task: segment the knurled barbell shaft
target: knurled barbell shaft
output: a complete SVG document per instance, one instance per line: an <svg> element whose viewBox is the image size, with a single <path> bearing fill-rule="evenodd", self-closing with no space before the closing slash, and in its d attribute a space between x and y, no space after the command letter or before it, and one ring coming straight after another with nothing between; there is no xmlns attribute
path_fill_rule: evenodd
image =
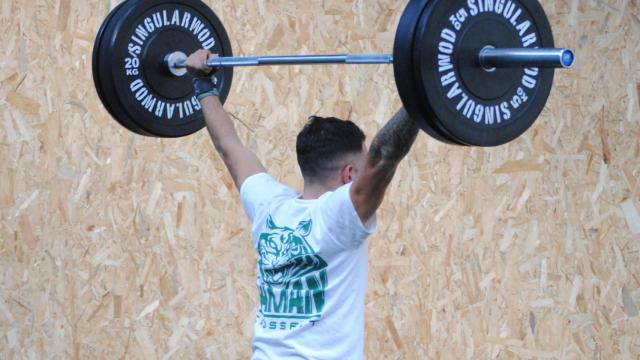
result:
<svg viewBox="0 0 640 360"><path fill-rule="evenodd" d="M213 58L208 61L208 66L217 68L256 66L283 65L336 64L393 64L393 54L355 54L343 55L308 55L286 56L240 57L221 57ZM498 49L486 47L479 54L480 63L487 68L522 67L568 68L572 66L574 60L573 51L566 49ZM175 53L167 56L165 60L170 71L176 75L176 69L182 69L186 67L186 55L175 56Z"/></svg>
<svg viewBox="0 0 640 360"><path fill-rule="evenodd" d="M313 55L291 56L276 56L254 57L236 57L218 58L210 59L208 63L209 67L230 67L253 66L284 65L309 64L393 64L393 55L389 54L360 54L358 55Z"/></svg>
<svg viewBox="0 0 640 360"><path fill-rule="evenodd" d="M207 64L211 67L238 67L257 66L280 65L328 64L393 64L393 54L364 54L348 55L344 55L310 55L288 56L239 57L221 57L210 59ZM184 68L186 65L186 60L176 61L175 68Z"/></svg>

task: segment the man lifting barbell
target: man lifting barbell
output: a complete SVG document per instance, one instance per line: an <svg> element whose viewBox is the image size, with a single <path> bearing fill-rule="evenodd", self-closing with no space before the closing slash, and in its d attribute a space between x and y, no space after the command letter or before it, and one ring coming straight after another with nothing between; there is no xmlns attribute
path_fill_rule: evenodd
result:
<svg viewBox="0 0 640 360"><path fill-rule="evenodd" d="M211 78L211 69L206 63L212 53L201 49L189 57L186 63L193 78L195 93L201 105L207 128L215 146L238 188L245 211L252 222L253 244L258 253L258 286L260 293L260 303L254 328L253 355L254 359L282 359L296 356L315 359L354 359L362 356L364 333L364 305L367 277L367 239L375 230L375 214L395 173L397 166L409 151L418 134L418 128L403 108L383 127L373 140L368 153L364 147L365 135L353 122L330 118L312 117L297 137L297 158L305 181L302 194L283 185L270 176L254 153L245 147L238 138L233 124L218 98L219 90Z"/></svg>
<svg viewBox="0 0 640 360"><path fill-rule="evenodd" d="M419 127L435 139L449 144L471 146L499 146L518 138L534 123L544 107L552 87L555 68L571 68L575 56L569 49L556 49L548 19L537 0L409 0L399 23L392 54L233 57L227 33L215 13L200 0L125 0L111 12L99 30L94 47L93 70L97 92L110 114L129 130L145 136L178 137L190 135L206 125L215 146L238 187L246 213L253 222L252 235L258 254L258 287L260 295L253 346L254 359L292 357L342 359L363 357L364 301L367 272L367 238L375 230L375 214L398 165L414 143ZM302 195L271 178L254 154L241 143L222 105L230 90L234 67L263 65L334 64L393 64L399 94L404 106L375 137L368 152L364 148L364 134L352 121L312 117L297 138L297 156L305 182Z"/></svg>

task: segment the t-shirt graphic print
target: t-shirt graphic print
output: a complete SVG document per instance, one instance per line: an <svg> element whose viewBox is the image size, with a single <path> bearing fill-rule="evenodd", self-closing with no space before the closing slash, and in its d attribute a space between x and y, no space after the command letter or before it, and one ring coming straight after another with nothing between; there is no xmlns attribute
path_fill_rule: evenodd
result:
<svg viewBox="0 0 640 360"><path fill-rule="evenodd" d="M260 235L258 245L259 258L258 262L259 276L260 306L259 311L262 318L261 326L275 330L277 326L282 330L293 329L300 325L300 320L314 321L320 319L325 302L325 290L327 286L327 263L319 256L305 239L311 232L313 224L311 220L301 221L295 229L278 226L269 215L266 224L267 231ZM268 319L277 319L278 321L268 322Z"/></svg>

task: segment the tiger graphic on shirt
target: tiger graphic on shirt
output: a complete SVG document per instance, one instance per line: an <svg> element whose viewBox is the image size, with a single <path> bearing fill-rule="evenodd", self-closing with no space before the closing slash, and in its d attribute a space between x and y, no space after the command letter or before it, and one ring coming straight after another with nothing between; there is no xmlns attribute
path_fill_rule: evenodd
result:
<svg viewBox="0 0 640 360"><path fill-rule="evenodd" d="M259 320L265 328L285 330L291 330L302 325L303 320L314 322L320 318L325 304L325 291L328 285L327 272L327 264L315 251L306 239L312 231L312 220L302 220L295 229L277 225L270 215L266 222L266 231L260 234L257 249L259 254L258 265L259 274L258 285L260 292L260 308L258 314Z"/></svg>

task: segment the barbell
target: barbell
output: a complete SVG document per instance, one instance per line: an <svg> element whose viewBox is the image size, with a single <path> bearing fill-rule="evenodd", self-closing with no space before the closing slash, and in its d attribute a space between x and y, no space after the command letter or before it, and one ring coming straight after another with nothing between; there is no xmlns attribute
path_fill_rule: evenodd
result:
<svg viewBox="0 0 640 360"><path fill-rule="evenodd" d="M98 95L111 116L129 130L141 135L160 137L182 137L201 130L205 125L199 102L194 95L192 85L185 68L187 55L202 47L220 55L208 61L210 67L219 68L214 78L221 90L220 98L223 103L229 94L234 67L255 66L321 64L393 64L396 83L403 104L413 119L431 136L445 143L469 146L498 146L514 140L528 130L543 110L552 88L555 68L571 68L576 57L570 49L555 48L551 27L542 7L537 0L410 0L402 15L396 32L393 54L359 54L234 57L228 35L216 14L200 0L126 0L110 12L98 31L93 52L93 76Z"/></svg>

